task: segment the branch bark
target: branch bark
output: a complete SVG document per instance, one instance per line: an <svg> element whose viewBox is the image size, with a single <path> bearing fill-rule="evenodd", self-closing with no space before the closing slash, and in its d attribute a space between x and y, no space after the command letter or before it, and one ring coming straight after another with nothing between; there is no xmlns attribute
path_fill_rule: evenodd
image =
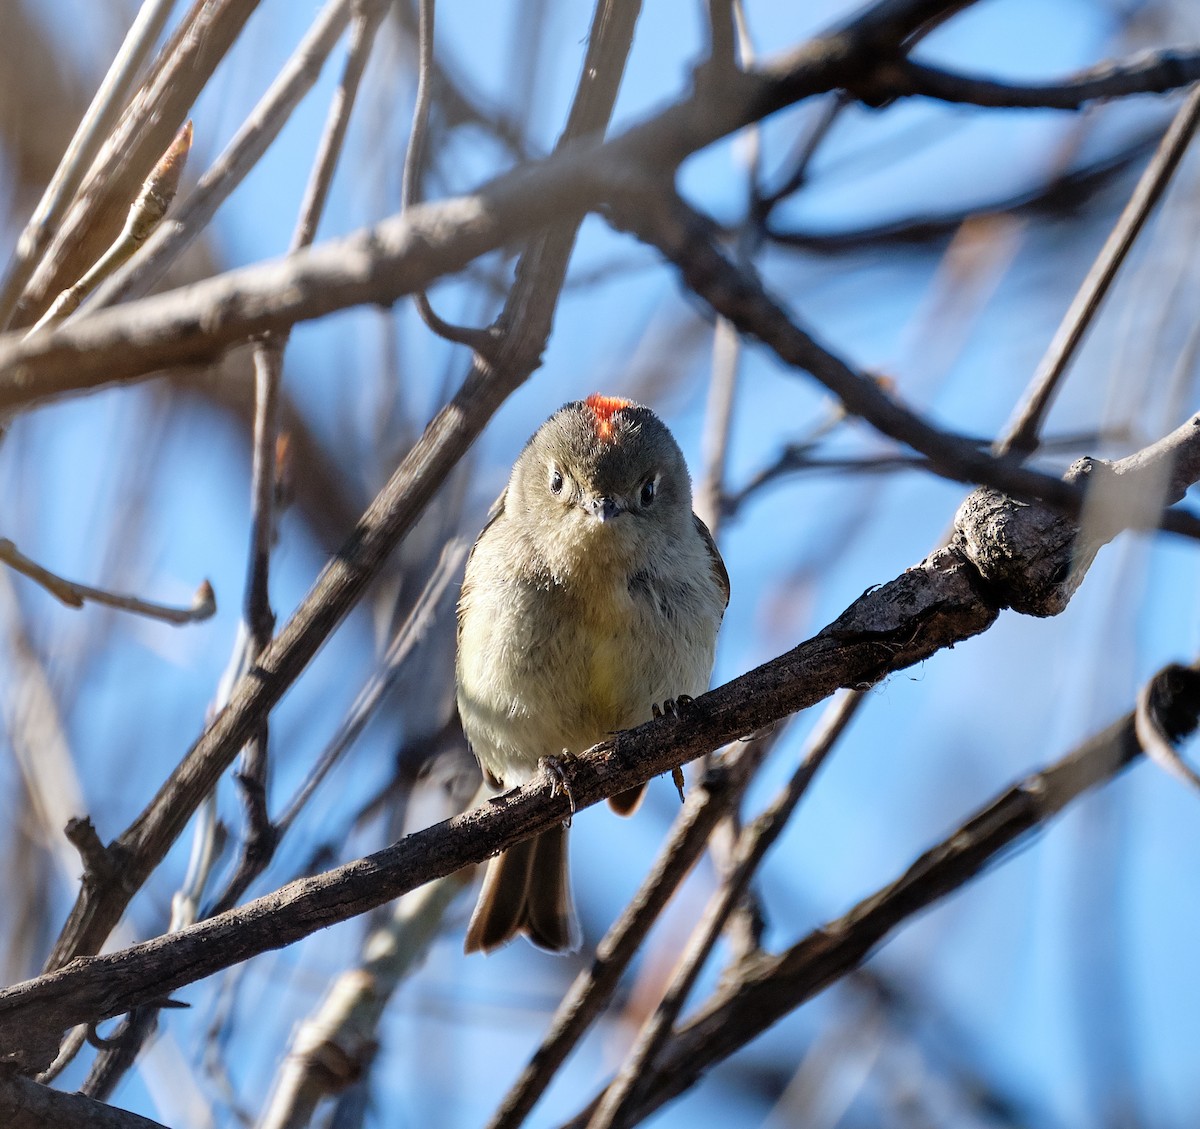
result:
<svg viewBox="0 0 1200 1129"><path fill-rule="evenodd" d="M160 1123L77 1094L58 1091L26 1078L0 1073L0 1123L8 1129L60 1129L64 1126L80 1126L89 1129L167 1129Z"/></svg>

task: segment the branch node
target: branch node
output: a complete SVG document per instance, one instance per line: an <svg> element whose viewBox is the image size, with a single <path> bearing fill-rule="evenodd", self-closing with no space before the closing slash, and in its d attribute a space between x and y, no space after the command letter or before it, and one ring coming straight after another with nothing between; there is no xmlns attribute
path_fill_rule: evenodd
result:
<svg viewBox="0 0 1200 1129"><path fill-rule="evenodd" d="M89 817L72 817L67 823L64 829L65 836L80 854L84 867L84 882L105 882L113 876L115 869L115 862L112 851L104 845Z"/></svg>

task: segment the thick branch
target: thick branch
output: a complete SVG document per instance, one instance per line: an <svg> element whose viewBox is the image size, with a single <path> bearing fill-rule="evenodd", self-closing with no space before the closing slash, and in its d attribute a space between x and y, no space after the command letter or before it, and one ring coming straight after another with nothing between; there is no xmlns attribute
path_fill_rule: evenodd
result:
<svg viewBox="0 0 1200 1129"><path fill-rule="evenodd" d="M118 1014L265 951L287 945L321 928L369 910L431 880L477 862L568 817L570 804L554 779L539 775L532 783L502 799L411 836L386 849L316 877L300 880L249 904L183 930L111 954L75 960L66 967L0 992L0 1055L37 1070L52 1058L61 1032L74 1024ZM578 808L589 806L826 697L840 687L869 685L989 626L997 614L975 587L972 567L947 550L864 596L819 636L697 700L680 721L665 717L615 736L568 765L571 793Z"/></svg>
<svg viewBox="0 0 1200 1129"><path fill-rule="evenodd" d="M77 1093L67 1093L52 1089L27 1078L0 1075L0 1123L7 1129L61 1129L65 1126L79 1126L88 1129L167 1129L158 1122L96 1101Z"/></svg>
<svg viewBox="0 0 1200 1129"><path fill-rule="evenodd" d="M1070 521L1033 504L1016 508L1031 525L1013 531L1003 544L1023 559L1033 593L1026 598L1016 587L1022 566L1013 561L1002 586L994 577L985 584L960 548L945 548L895 579L869 591L813 639L698 699L681 719L661 718L615 736L568 765L569 791L576 807L587 807L821 700L840 688L863 688L988 628L998 614L998 595L1015 604L1031 602L1048 611L1047 577L1064 607L1081 574ZM121 1013L259 953L284 946L330 924L367 911L422 884L482 860L567 818L571 806L557 779L539 775L531 784L488 805L408 837L383 851L318 876L298 881L250 904L171 935L105 956L76 960L67 967L0 992L0 1056L37 1070L53 1057L61 1031L78 1023ZM1113 464L1091 464L1109 490L1137 492L1149 480L1175 493L1200 472L1200 414L1148 449ZM253 722L255 702L282 691L279 679L257 669L180 768L184 779L214 777L241 742L222 744ZM97 943L120 912L136 883L127 866L122 875L129 886L84 894L77 909L73 944ZM153 806L131 830L129 842L148 833L144 824L185 820L188 810L176 802L163 810ZM975 556L981 540L978 530L967 529L957 540ZM326 609L297 613L297 619L331 613ZM281 654L282 637L263 657ZM1031 528L1041 536L1018 536Z"/></svg>

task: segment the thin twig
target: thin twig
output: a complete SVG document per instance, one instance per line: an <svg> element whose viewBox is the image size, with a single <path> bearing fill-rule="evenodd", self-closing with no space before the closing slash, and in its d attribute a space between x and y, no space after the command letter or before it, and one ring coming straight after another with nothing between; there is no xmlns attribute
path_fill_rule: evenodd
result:
<svg viewBox="0 0 1200 1129"><path fill-rule="evenodd" d="M0 561L36 582L67 606L79 609L88 601L176 625L192 624L210 618L216 611L215 595L208 581L203 581L196 591L191 607L185 609L156 603L131 596L114 593L62 578L39 565L19 551L13 542L6 538L0 538Z"/></svg>
<svg viewBox="0 0 1200 1129"><path fill-rule="evenodd" d="M379 1044L379 1024L397 988L414 971L439 935L445 911L472 878L470 869L450 874L397 899L385 919L366 935L358 962L336 978L316 1011L297 1026L270 1096L256 1123L258 1129L293 1129L310 1124L317 1104L352 1081L364 1077ZM458 811L464 798L437 788L443 817Z"/></svg>
<svg viewBox="0 0 1200 1129"><path fill-rule="evenodd" d="M488 104L464 85L462 75L453 73L434 58L431 61L431 77L439 108L439 115L449 129L469 124L477 126L494 138L514 162L526 162L538 156L521 126L508 111ZM391 5L392 14L404 33L413 39L419 39L419 13L414 13L412 3L399 3Z"/></svg>
<svg viewBox="0 0 1200 1129"><path fill-rule="evenodd" d="M21 234L0 290L0 331L7 329L23 289L71 202L88 169L125 104L132 81L159 37L176 0L146 0L139 10L42 197Z"/></svg>
<svg viewBox="0 0 1200 1129"><path fill-rule="evenodd" d="M955 235L966 220L978 215L1007 214L1018 216L1058 216L1072 214L1155 147L1162 135L1142 136L1112 153L1071 171L1056 173L1040 186L998 198L981 200L973 204L944 211L908 215L898 219L851 229L815 231L766 225L765 238L779 246L795 248L822 255L834 255L883 246L919 246L947 239Z"/></svg>
<svg viewBox="0 0 1200 1129"><path fill-rule="evenodd" d="M448 587L458 574L467 551L465 542L452 540L445 545L436 567L407 617L397 631L378 669L359 692L334 736L325 748L313 769L275 822L281 835L291 826L321 782L357 738L403 672L407 660L426 636Z"/></svg>
<svg viewBox="0 0 1200 1129"><path fill-rule="evenodd" d="M204 174L168 224L163 226L138 257L103 285L95 295L91 304L96 310L146 294L177 258L208 224L219 207L250 172L287 123L296 107L317 81L325 63L347 26L359 0L328 0L299 44L228 146Z"/></svg>
<svg viewBox="0 0 1200 1129"><path fill-rule="evenodd" d="M1200 789L1200 773L1184 760L1176 745L1188 732L1181 731L1171 718L1171 706L1184 692L1200 697L1200 663L1187 667L1176 664L1165 668L1143 686L1139 693L1134 714L1136 735L1139 743L1150 761L1178 780L1194 788Z"/></svg>
<svg viewBox="0 0 1200 1129"><path fill-rule="evenodd" d="M419 13L418 30L418 77L412 125L403 167L401 205L402 213L420 201L420 185L424 162L424 147L429 125L433 73L436 0L418 0ZM413 294L414 305L425 324L437 335L451 342L464 345L485 354L494 344L493 334L487 330L455 325L444 320L433 308L426 291L422 289Z"/></svg>
<svg viewBox="0 0 1200 1129"><path fill-rule="evenodd" d="M945 101L994 108L1033 108L1077 110L1094 101L1126 97L1139 94L1157 94L1188 85L1200 78L1200 52L1149 51L1137 59L1102 63L1056 83L1044 84L1014 84L955 73L905 60L886 76L882 84L887 97L921 95Z"/></svg>
<svg viewBox="0 0 1200 1129"><path fill-rule="evenodd" d="M712 366L705 417L703 470L695 493L695 510L716 540L719 536L721 524L727 512L722 502L728 450L740 359L740 338L732 325L725 318L716 318L713 331Z"/></svg>
<svg viewBox="0 0 1200 1129"><path fill-rule="evenodd" d="M731 322L718 315L714 324L712 377L710 381L704 436L705 460L698 496L698 511L714 538L719 540L729 441L733 423L733 412L743 353L741 337ZM738 138L743 142L742 161L745 166L746 213L736 246L738 262L748 267L761 242L761 227L757 214L762 168L762 128L755 122ZM733 845L742 829L739 805L731 803L710 836L709 850L718 874L729 866ZM730 929L730 942L738 952L749 951L759 944L763 911L752 894L746 893L736 927ZM739 70L752 68L755 62L755 51L741 0L732 0L730 14L734 38L732 63ZM701 769L707 769L708 755L701 762Z"/></svg>
<svg viewBox="0 0 1200 1129"><path fill-rule="evenodd" d="M922 456L898 453L864 456L821 456L813 453L818 444L814 440L806 439L785 447L774 461L754 474L741 488L726 495L722 501L723 513L726 518L734 516L766 487L789 475L804 474L867 475L889 474L911 470L926 471L932 470L930 460ZM1062 435L1039 441L1038 450L1041 455L1076 455L1130 442L1131 434L1128 428L1122 427L1113 430L1089 431ZM982 450L996 441L978 437L967 437Z"/></svg>
<svg viewBox="0 0 1200 1129"><path fill-rule="evenodd" d="M1051 404L1059 381L1105 297L1116 275L1154 206L1165 189L1190 143L1200 118L1200 89L1198 85L1180 107L1105 244L1071 304L1038 369L1035 380L1018 420L1003 440L1002 451L1028 452L1036 447L1036 435Z"/></svg>
<svg viewBox="0 0 1200 1129"><path fill-rule="evenodd" d="M180 131L147 178L129 209L122 231L100 258L71 286L63 291L28 332L27 337L59 323L69 316L91 292L137 253L161 223L175 197L193 141L193 127L190 119Z"/></svg>
<svg viewBox="0 0 1200 1129"><path fill-rule="evenodd" d="M255 408L251 486L252 508L249 555L243 606L243 627L231 666L238 676L257 662L270 641L276 623L269 592L270 561L279 519L279 476L288 473L279 466L282 368L289 333L270 335L254 344ZM290 250L294 253L312 242L324 210L362 78L379 25L386 13L386 0L359 0L353 21L342 78L332 99L292 236ZM206 915L228 910L271 861L285 828L271 821L267 806L268 728L264 722L246 745L237 778L246 816L246 829L240 856L228 883Z"/></svg>
<svg viewBox="0 0 1200 1129"><path fill-rule="evenodd" d="M771 212L782 201L793 195L807 182L812 163L820 146L827 139L838 119L851 102L843 93L827 95L820 107L816 118L801 136L796 149L796 155L791 161L792 170L777 189L761 196L757 203L756 220L766 235L766 226Z"/></svg>
<svg viewBox="0 0 1200 1129"><path fill-rule="evenodd" d="M720 74L738 69L740 63L738 49L735 12L736 0L707 0L708 30L709 34L708 55L705 65L713 69L718 82Z"/></svg>
<svg viewBox="0 0 1200 1129"><path fill-rule="evenodd" d="M185 122L200 91L234 43L261 0L210 0L192 5L149 71L137 94L100 151L24 291L14 319L16 325L32 324L51 298L82 273L116 237L135 186L145 178Z"/></svg>

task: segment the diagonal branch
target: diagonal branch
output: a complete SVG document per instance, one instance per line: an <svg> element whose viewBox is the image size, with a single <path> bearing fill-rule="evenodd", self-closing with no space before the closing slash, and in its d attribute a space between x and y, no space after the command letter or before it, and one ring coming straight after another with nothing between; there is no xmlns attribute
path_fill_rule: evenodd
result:
<svg viewBox="0 0 1200 1129"><path fill-rule="evenodd" d="M570 803L556 780L540 773L530 784L487 805L410 836L381 851L317 876L296 881L269 895L185 929L114 953L80 959L61 967L71 950L64 948L54 971L0 992L0 1060L13 1057L24 1067L39 1068L53 1056L61 1031L78 1023L120 1013L259 953L284 946L334 922L368 911L433 879L482 860L565 819ZM991 625L998 613L975 584L973 568L946 551L864 596L821 634L776 659L696 700L680 720L665 717L619 734L571 762L567 769L574 805L582 809L818 701L840 687L871 684ZM83 894L81 924L87 944L100 934L97 927L122 903L118 891L102 890L98 904ZM233 704L215 722L217 730Z"/></svg>
<svg viewBox="0 0 1200 1129"><path fill-rule="evenodd" d="M814 638L698 699L680 719L661 718L616 735L569 763L566 791L558 777L542 773L528 785L485 806L412 835L379 852L317 876L294 882L267 896L186 929L110 954L82 959L0 993L0 1057L37 1070L53 1057L61 1031L80 1022L94 1021L161 998L184 985L360 913L550 828L568 816L572 798L578 808L590 806L827 697L837 689L865 687L988 628L999 614L993 587L953 545L863 596ZM1027 554L1024 565L1031 575L1058 577L1062 608L1079 581L1071 522L1034 504L1019 511L1031 515L1039 539L1009 542ZM1161 479L1165 464L1174 466L1173 487L1185 473L1200 478L1200 414L1152 447L1106 468L1104 474L1134 482ZM104 892L96 903L85 890L77 914L84 944L106 935L98 929L130 894L129 886ZM213 737L207 735L181 768L186 780L214 770ZM175 805L167 812L151 811L144 819L180 818ZM260 671L243 693L251 694L267 680ZM1012 561L1008 584L1015 584L1023 562ZM216 721L210 735L234 709L233 704ZM71 955L67 935L59 962ZM131 887L138 877L125 868Z"/></svg>
<svg viewBox="0 0 1200 1129"><path fill-rule="evenodd" d="M60 1129L64 1126L79 1126L88 1129L167 1129L160 1122L96 1101L77 1093L65 1093L40 1084L30 1079L17 1076L0 1075L0 1123L8 1129Z"/></svg>
<svg viewBox="0 0 1200 1129"><path fill-rule="evenodd" d="M853 368L797 325L751 270L738 265L719 249L712 224L672 193L664 192L660 184L657 190L635 187L610 208L611 221L656 248L680 269L685 285L743 333L758 339L787 365L808 372L838 398L845 410L930 459L933 471L952 480L989 484L1014 496L1043 500L1070 517L1081 513L1084 493L1074 484L983 452L970 438L939 429L910 409L868 375ZM1200 537L1200 519L1182 511L1162 513L1153 505L1141 519L1151 528L1158 526ZM1175 491L1168 499L1176 502L1183 494Z"/></svg>
<svg viewBox="0 0 1200 1129"><path fill-rule="evenodd" d="M238 752L359 597L495 410L536 368L546 344L579 224L579 218L546 231L521 257L513 290L498 322L498 344L487 359L476 356L461 389L428 426L288 622L232 691L227 705L210 724L138 819L108 848L109 874L87 874L77 901L46 965L53 970L78 955L96 952L120 917L132 896L151 873ZM623 72L640 6L615 0L600 0L584 63L583 76L559 147L565 147L606 128Z"/></svg>
<svg viewBox="0 0 1200 1129"><path fill-rule="evenodd" d="M1200 79L1200 51L1168 51L1148 52L1137 59L1105 62L1055 83L1045 84L1013 84L951 72L906 60L884 76L879 89L888 97L923 96L954 103L962 103L991 108L1019 108L1077 110L1094 101L1143 94L1161 94L1190 84Z"/></svg>

